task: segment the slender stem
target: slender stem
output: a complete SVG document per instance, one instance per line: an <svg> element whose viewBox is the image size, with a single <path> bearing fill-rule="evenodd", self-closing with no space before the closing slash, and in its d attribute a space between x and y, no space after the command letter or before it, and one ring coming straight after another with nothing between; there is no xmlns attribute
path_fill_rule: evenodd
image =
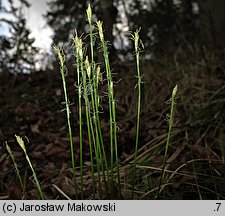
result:
<svg viewBox="0 0 225 216"><path fill-rule="evenodd" d="M136 173L137 155L139 142L139 138L140 122L141 104L141 81L140 64L140 58L139 45L140 41L139 36L139 30L137 30L134 34L133 36L132 34L132 38L134 41L135 45L136 63L137 77L138 81L137 85L138 89L138 96L137 113L136 131L135 152L134 155L134 168L133 181L132 194L132 198L134 198L134 190L136 174Z"/></svg>
<svg viewBox="0 0 225 216"><path fill-rule="evenodd" d="M96 193L95 187L95 183L94 168L93 151L92 145L93 145L91 137L91 134L93 134L93 129L91 116L90 107L90 103L87 96L87 91L85 94L87 98L85 99L86 103L85 101L86 107L86 117L87 123L88 137L90 152L91 165L92 181L93 198L95 199L95 191ZM94 138L93 141L94 143ZM92 88L91 86L90 88Z"/></svg>
<svg viewBox="0 0 225 216"><path fill-rule="evenodd" d="M100 197L100 199L102 195L101 184L100 168L100 164L99 153L97 147L95 138L95 134L93 126L92 121L90 121L91 132L94 146L94 150L96 159L97 166L98 182Z"/></svg>
<svg viewBox="0 0 225 216"><path fill-rule="evenodd" d="M111 158L111 181L113 184L113 175L114 159L113 161L114 155L113 138L113 126L112 109L112 94L110 88L112 82L112 78L110 66L109 61L107 48L105 44L105 42L103 39L102 44L103 48L103 52L105 63L107 77L108 87L108 98L109 110L109 114L110 132L110 140Z"/></svg>
<svg viewBox="0 0 225 216"><path fill-rule="evenodd" d="M79 86L79 113L80 131L80 166L81 184L81 199L83 199L83 151L82 134L82 111L81 100L82 94L81 89L81 82L79 81L80 83L78 84ZM87 100L86 96L87 98L86 79L86 73L84 72L83 61L83 55L82 44L81 46L81 50L79 50L80 52L79 57L81 72L82 79L83 83L84 95L86 110L86 115L88 119L87 108L88 110Z"/></svg>
<svg viewBox="0 0 225 216"><path fill-rule="evenodd" d="M173 125L173 113L175 101L175 99L177 91L177 85L176 85L173 90L172 95L171 104L170 115L169 124L169 128L167 136L166 147L163 160L163 164L161 173L160 180L157 193L156 197L158 200L161 191L161 187L164 176L166 160L167 156L168 149L170 142L171 133Z"/></svg>
<svg viewBox="0 0 225 216"><path fill-rule="evenodd" d="M118 181L118 185L119 197L121 197L121 187L120 180L119 165L118 147L117 144L117 126L116 117L115 104L115 100L113 94L113 84L112 86L112 112L114 127L114 145L115 151L116 165L117 177Z"/></svg>
<svg viewBox="0 0 225 216"><path fill-rule="evenodd" d="M89 3L88 8L86 11L89 24L90 32L90 38L91 58L91 62L92 76L93 82L94 83L90 82L91 88L91 98L92 102L93 116L95 128L95 132L96 136L95 135L96 141L97 146L98 144L97 152L100 157L101 158L97 157L97 160L101 160L99 161L100 163L102 168L103 180L104 178L105 191L107 191L106 185L106 181L104 169L102 163L105 163L105 167L108 177L108 169L106 157L102 136L100 121L98 113L98 107L99 109L98 100L98 91L97 93L98 87L98 79L95 68L94 57L93 31L92 18L92 10L90 5ZM102 152L103 154L104 162L102 159Z"/></svg>
<svg viewBox="0 0 225 216"><path fill-rule="evenodd" d="M58 55L58 56L60 63L61 68L60 69L63 85L64 96L65 102L66 107L67 121L69 136L70 147L71 153L72 169L74 182L74 186L76 198L77 198L77 186L76 182L75 165L73 140L71 125L70 120L70 113L69 102L67 94L67 90L65 78L65 55L62 49L62 48L54 46L55 51Z"/></svg>
<svg viewBox="0 0 225 216"><path fill-rule="evenodd" d="M29 158L27 154L25 154L26 156L26 160L27 160L30 167L32 171L34 179L40 195L40 197L43 201L45 199L44 196L44 194L43 193L40 185L35 171Z"/></svg>
<svg viewBox="0 0 225 216"><path fill-rule="evenodd" d="M101 127L99 127L98 120L98 113L97 92L95 82L94 84L94 92L91 88L91 98L92 102L93 118L94 123L95 127L95 137L96 143L98 147L97 148L99 164L101 164L102 172L104 183L105 188L107 191L106 183L105 170L103 166L104 163L105 165L106 171L108 174L107 163L107 162L104 149L103 143L101 139ZM94 75L93 81L94 83L96 78ZM103 153L103 157L102 155Z"/></svg>
<svg viewBox="0 0 225 216"><path fill-rule="evenodd" d="M95 142L95 152L97 164L98 169L98 173L100 169L99 165L103 163L101 151L101 148L99 148L100 144L98 129L96 113L95 104L96 104L95 101L94 96L95 86L94 88L94 92L93 90L93 86L91 83L90 85L92 85L91 89L90 87L91 98L93 114L94 130L94 135L93 139ZM101 165L102 168L102 172L104 181L105 183L105 178L104 169ZM99 185L101 185L101 182L99 178Z"/></svg>
<svg viewBox="0 0 225 216"><path fill-rule="evenodd" d="M14 165L18 179L19 179L20 185L22 189L23 193L23 198L25 198L26 193L24 184L23 184L21 176L19 171L18 166L16 162L13 154L11 150L11 149L7 143L6 141L6 148L9 153Z"/></svg>
<svg viewBox="0 0 225 216"><path fill-rule="evenodd" d="M22 137L15 135L17 141L20 146L24 152L25 154L26 160L27 160L30 167L32 171L35 182L38 189L39 193L41 199L44 200L44 195L43 193L40 185L36 174L31 162L27 154L26 147L24 142L22 138Z"/></svg>
<svg viewBox="0 0 225 216"><path fill-rule="evenodd" d="M113 171L114 163L114 151L117 158L116 159L118 183L119 185L119 191L120 189L120 184L119 167L117 147L117 129L115 115L116 117L115 110L115 105L113 93L113 86L111 70L109 60L108 52L104 38L104 36L102 27L102 23L103 22L99 21L97 23L99 34L103 49L103 53L105 65L106 73L107 77L108 91L109 114L110 132L110 139L111 159L111 187L114 183ZM113 189L114 188L111 188L111 193Z"/></svg>
<svg viewBox="0 0 225 216"><path fill-rule="evenodd" d="M102 131L100 122L99 111L99 104L98 87L98 77L95 70L93 73L93 81L94 91L92 97L93 109L94 117L94 121L97 129L96 131L96 135L98 139L99 145L101 146L100 150L101 149L103 156L103 161L105 165L106 175L107 173L107 177L109 180L109 176L108 167L106 156L105 149L102 136ZM98 68L97 69L98 71Z"/></svg>

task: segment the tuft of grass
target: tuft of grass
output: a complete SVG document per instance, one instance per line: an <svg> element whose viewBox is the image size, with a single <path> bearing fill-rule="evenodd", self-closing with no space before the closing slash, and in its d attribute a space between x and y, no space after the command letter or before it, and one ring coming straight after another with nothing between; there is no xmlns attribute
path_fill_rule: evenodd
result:
<svg viewBox="0 0 225 216"><path fill-rule="evenodd" d="M92 193L94 198L98 197L103 198L115 198L115 188L117 192L116 198L122 198L121 175L125 170L121 170L120 165L118 152L117 133L118 128L117 123L116 105L114 91L114 85L108 53L108 48L104 37L103 28L103 22L99 21L96 22L96 27L92 24L92 11L90 5L89 5L86 11L87 18L89 25L89 29L90 58L89 56L84 48L84 43L81 37L78 37L77 30L75 36L71 35L72 46L75 46L75 53L77 76L78 100L79 112L79 127L80 149L80 163L79 168L80 172L81 198L83 200L84 196L83 155L83 125L87 125L87 130L89 146L91 166L92 184ZM145 48L139 36L140 29L131 34L131 38L134 42L137 76L136 74L137 82L135 88L137 88L137 103L136 132L134 153L132 157L133 164L132 179L131 183L132 189L132 197L134 200L134 192L139 193L136 183L137 178L144 181L145 188L154 188L149 191L157 191L157 198L158 198L162 189L165 170L165 166L167 155L168 147L170 143L171 136L171 132L173 125L173 116L174 102L177 90L177 86L174 87L172 94L169 126L169 130L156 147L158 152L161 152L161 148L166 141L166 147L164 155L163 164L161 171L160 182L158 187L152 184L148 179L147 173L143 178L137 174L137 163L143 155L138 156L140 126L141 104L141 92L142 76L140 68L140 51ZM101 121L99 113L100 104L99 89L99 84L102 79L101 68L100 64L96 64L94 58L94 53L96 34L93 33L96 28L101 44L106 76L107 93L109 116L109 141L110 153L109 158L106 157L105 146L102 135ZM59 59L61 68L61 75L64 71L65 54L61 55L62 51L55 49ZM86 118L82 119L82 108L84 102ZM63 80L64 92L66 92L65 77ZM69 104L65 94L66 107L69 108ZM67 115L68 124L69 126L69 115ZM72 145L72 139L70 139L71 147ZM150 157L149 156L146 152L146 157Z"/></svg>
<svg viewBox="0 0 225 216"><path fill-rule="evenodd" d="M82 108L82 98L84 99L88 137L90 154L93 191L93 196L95 197L96 188L95 187L95 177L94 172L95 168L94 163L94 157L96 161L98 177L98 186L100 197L102 197L102 179L103 177L104 191L107 198L109 193L112 199L114 195L115 183L117 183L118 196L121 197L121 186L119 157L118 153L117 132L118 128L117 124L116 105L114 91L114 86L108 52L108 48L104 37L103 28L103 22L99 21L96 22L97 29L103 53L107 85L107 92L109 112L109 134L110 156L110 162L107 161L102 135L101 123L99 114L100 100L98 93L99 81L102 81L102 76L100 70L100 66L95 63L94 58L94 26L92 22L92 11L90 5L89 5L86 11L90 31L89 33L90 55L91 62L89 61L89 57L84 55L83 42L81 38L79 38L76 31L75 36L71 35L70 37L73 45L76 49L75 57L76 57L77 80L79 115L79 127L80 149L80 163L81 187L81 198L83 198L83 161L82 156L83 152L82 133L83 129ZM139 37L139 29L132 36L135 46L135 50L137 69L137 75L138 81L137 85L138 89L138 101L137 116L136 137L134 163L135 170L133 176L135 181L136 171L137 154L139 139L141 95L141 84L140 61L140 47L145 48ZM65 55L59 47L54 47L59 59L63 83L66 107L67 111L69 110L69 105L66 92L66 87L64 75L64 70ZM69 129L69 133L71 137L70 142L72 147L72 142L69 113L67 112L67 118ZM116 170L116 177L115 179L114 172ZM100 170L103 173L101 178ZM110 168L110 173L108 167L108 163Z"/></svg>
<svg viewBox="0 0 225 216"><path fill-rule="evenodd" d="M25 144L22 138L22 137L15 135L17 141L20 146L24 152L25 154L26 159L32 171L35 183L36 183L37 188L39 192L40 197L43 201L45 199L38 179L35 171L31 162L27 153Z"/></svg>
<svg viewBox="0 0 225 216"><path fill-rule="evenodd" d="M99 112L99 108L100 104L99 103L100 99L98 95L99 82L100 74L101 76L100 70L100 66L95 63L94 58L94 36L93 32L94 28L92 21L92 10L90 5L89 3L87 11L86 9L90 32L89 35L91 62L90 64L87 60L85 64L86 68L86 72L91 71L87 74L89 74L89 86L91 101L92 106L90 107L92 110L92 116L94 128L93 140L96 145L95 149L95 153L97 160L97 166L101 166L102 173L104 182L104 188L106 192L107 190L107 182L106 177L107 175L107 179L109 179L108 163L106 158L105 147L103 142L102 131L100 121ZM98 180L99 184L100 194L101 196L101 186L100 175L98 172ZM105 176L105 172L106 172L106 176ZM107 197L107 192L106 195Z"/></svg>

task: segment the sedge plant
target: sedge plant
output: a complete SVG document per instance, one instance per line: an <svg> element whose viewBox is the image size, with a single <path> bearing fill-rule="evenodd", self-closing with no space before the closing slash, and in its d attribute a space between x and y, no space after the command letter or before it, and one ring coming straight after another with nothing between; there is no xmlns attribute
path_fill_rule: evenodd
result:
<svg viewBox="0 0 225 216"><path fill-rule="evenodd" d="M17 141L20 146L21 147L25 154L26 159L32 171L34 179L36 185L41 199L43 200L45 199L38 179L35 171L29 157L27 153L25 144L23 139L22 138L22 137L15 135Z"/></svg>
<svg viewBox="0 0 225 216"><path fill-rule="evenodd" d="M101 144L99 149L101 149L100 153L100 157L101 155L101 150L104 161L107 178L109 179L108 163L107 162L104 144L103 141L102 132L99 114L99 103L98 88L99 80L101 80L100 65L96 66L96 65L94 61L94 36L93 31L94 27L92 23L92 10L90 4L89 4L87 9L86 12L89 25L89 29L90 33L89 32L90 38L89 36L90 42L91 64L92 74L90 75L92 75L91 79L89 79L90 90L91 94L91 99L93 115L94 123L96 130L96 142Z"/></svg>
<svg viewBox="0 0 225 216"><path fill-rule="evenodd" d="M76 35L74 39L74 41L76 48L76 55L77 63L76 61L77 67L77 74L78 90L78 94L79 118L79 130L80 150L80 167L81 185L81 198L83 198L83 151L82 132L82 82L83 80L83 85L86 85L86 74L84 74L83 63L83 44L82 39L78 37L77 32ZM84 94L86 109L86 115L87 121L88 131L89 143L90 141L90 131L88 122L87 105L87 97L86 88L84 88Z"/></svg>
<svg viewBox="0 0 225 216"><path fill-rule="evenodd" d="M138 94L137 113L136 132L135 150L134 155L134 169L133 180L132 195L132 199L134 196L134 189L136 174L137 156L138 147L139 143L139 138L140 122L141 104L141 82L142 84L141 78L142 78L140 70L140 48L144 48L144 46L141 40L140 39L139 33L140 29L134 32L134 34L131 34L131 38L134 42L135 53L136 59L136 65L137 75L138 83L137 81Z"/></svg>
<svg viewBox="0 0 225 216"><path fill-rule="evenodd" d="M75 166L74 151L73 141L72 130L70 120L70 114L71 114L69 106L69 100L67 94L67 90L65 76L65 62L66 58L64 53L61 47L57 46L55 46L53 47L55 51L58 56L59 61L60 65L61 79L62 77L64 95L65 103L66 107L67 121L69 135L70 149L71 153L72 169L74 184L75 194L77 199L77 187L75 170Z"/></svg>
<svg viewBox="0 0 225 216"><path fill-rule="evenodd" d="M100 144L98 129L98 126L96 121L95 102L93 94L94 90L92 89L95 87L92 83L91 76L92 75L91 70L92 69L87 56L84 60L82 43L83 45L82 39L78 37L77 32L75 36L70 35L76 50L76 54L77 74L78 92L79 102L78 100L79 108L79 121L80 127L79 125L80 143L80 162L81 184L83 188L82 165L82 96L83 96L85 104L86 121L87 125L88 135L89 144L92 167L92 182L95 183L94 176L94 163L92 155L93 148L92 145L92 140L93 142L95 155L97 163L98 179L100 191L100 197L101 195L101 185L100 168L102 171L104 183L105 191L107 191L106 184L105 169L102 163L107 163L105 156L103 160L101 145ZM90 101L89 100L88 91L91 92L92 104L93 108L93 119L91 113ZM95 197L95 189L93 185L93 194ZM81 197L83 192L81 191ZM89 83L86 82L89 81Z"/></svg>
<svg viewBox="0 0 225 216"><path fill-rule="evenodd" d="M86 13L89 25L90 33L90 39L91 57L91 67L88 61L86 61L85 68L86 66L86 71L89 71L87 72L89 79L89 83L92 95L93 93L91 84L91 71L93 71L94 67L94 55L93 40L93 36L92 19L92 10L90 4L88 4L88 9L87 7ZM93 196L95 199L95 185L94 168L93 155L93 151L91 137L88 137L89 141L90 152L91 162L92 178ZM93 134L94 134L93 129L92 120L91 122L90 115L90 108L89 111L89 115L90 125L92 133ZM99 187L100 185L100 181L99 164L98 166L98 177ZM89 132L88 133L89 135ZM93 141L94 143L94 140Z"/></svg>
<svg viewBox="0 0 225 216"><path fill-rule="evenodd" d="M91 165L92 175L92 179L93 195L94 199L95 197L95 186L94 169L93 153L93 149L91 137L91 133L94 135L93 122L92 124L90 105L90 103L87 92L86 80L85 82L85 91L84 91L86 110L86 118L87 122L88 136L90 152ZM93 93L93 91L91 83L91 66L89 61L88 56L86 56L85 63L85 67L89 82L89 86L91 93L92 95ZM100 184L99 161L98 162L97 164L98 168L98 172L99 186ZM93 144L94 143L95 152L97 151L96 148L95 138L94 140ZM95 136L92 136L93 137Z"/></svg>
<svg viewBox="0 0 225 216"><path fill-rule="evenodd" d="M86 11L90 29L90 37L91 63L89 62L89 58L84 56L83 43L81 38L76 35L71 37L73 43L76 49L75 58L76 56L77 76L79 116L79 126L80 148L80 163L81 187L81 198L83 198L83 151L82 132L83 128L82 125L83 121L82 116L82 97L84 99L86 114L86 121L87 127L91 161L93 192L95 196L95 187L94 170L93 149L97 165L98 177L100 195L101 197L101 182L100 171L101 169L103 179L105 192L107 197L108 191L108 180L110 179L111 182L110 189L114 181L114 159L115 157L119 192L120 190L119 163L117 145L117 130L115 106L115 101L113 93L113 85L108 53L103 33L102 22L98 20L97 25L100 40L103 48L103 52L106 68L108 92L109 106L110 143L111 155L111 178L109 178L108 163L106 156L104 143L103 142L99 113L99 106L98 85L101 78L100 67L95 65L94 58L94 46L93 42L94 40L92 18L92 13L90 5ZM54 46L55 51L58 55L61 68L61 72L63 84L64 93L67 115L67 122L69 130L70 141L72 162L72 166L74 177L75 191L76 189L75 165L73 151L72 132L70 124L70 118L69 101L67 95L65 76L64 72L65 70L65 55L63 51L60 47Z"/></svg>
<svg viewBox="0 0 225 216"><path fill-rule="evenodd" d="M101 164L102 173L104 182L104 186L107 191L107 188L105 172L106 170L107 179L109 179L109 175L108 166L107 162L106 157L102 135L100 121L98 113L99 101L99 97L97 93L98 87L98 79L100 72L100 66L98 65L96 69L92 74L96 74L91 78L93 79L92 81L89 79L90 90L92 107L93 113L92 120L93 118L95 132L94 133L94 137L95 149L95 153L97 161L97 166L99 166ZM99 180L99 186L101 185L100 178ZM100 188L100 195L101 193L101 186ZM104 167L103 164L102 164L104 161Z"/></svg>
<svg viewBox="0 0 225 216"><path fill-rule="evenodd" d="M117 142L117 131L116 116L115 99L113 93L113 84L111 71L109 59L108 52L103 32L103 26L102 28L103 23L101 21L97 21L97 24L98 32L102 46L106 73L107 79L108 91L108 95L109 115L110 135L110 140L111 160L111 187L113 187L114 181L113 171L114 165L114 154L115 152L116 162L117 177L118 183L118 187L119 195L121 194L120 177L119 168L119 164Z"/></svg>
<svg viewBox="0 0 225 216"><path fill-rule="evenodd" d="M101 150L102 150L102 154L104 161L107 178L109 179L108 165L107 162L104 144L103 142L102 131L100 122L99 111L99 103L98 88L100 69L99 64L96 68L96 65L94 61L94 35L93 33L94 27L92 23L92 10L90 5L89 3L87 10L86 10L88 22L89 24L89 28L90 34L89 32L90 38L89 36L90 42L91 64L92 74L92 79L89 84L91 88L91 97L93 113L94 123L96 127L97 131L96 130L97 141L100 142Z"/></svg>
<svg viewBox="0 0 225 216"><path fill-rule="evenodd" d="M172 128L173 127L174 111L175 99L177 92L177 84L173 89L172 93L171 104L170 110L169 123L169 127L167 137L165 149L165 153L164 154L162 168L159 183L156 198L158 199L161 192L161 188L163 181L165 173L166 162L168 150L170 144Z"/></svg>
<svg viewBox="0 0 225 216"><path fill-rule="evenodd" d="M86 115L86 122L90 152L93 192L94 198L96 193L95 182L95 174L94 176L95 168L94 163L96 162L100 195L101 197L101 182L100 169L102 172L104 187L106 195L109 187L112 193L114 182L114 168L116 169L116 173L118 186L119 195L121 196L121 190L120 175L117 136L117 132L118 128L116 120L116 105L114 93L114 86L108 53L108 49L105 40L103 32L103 24L100 20L96 22L97 26L98 34L103 52L104 62L107 81L107 92L109 112L109 135L110 155L110 159L109 163L110 167L110 175L109 177L108 162L106 156L104 142L103 144L102 131L100 122L99 109L100 105L99 103L100 99L98 94L99 82L102 78L99 65L95 64L94 59L94 33L93 35L94 26L92 22L92 11L90 5L89 5L86 11L88 22L89 23L90 57L84 55L83 40L76 35L71 37L71 38L76 49L75 58L76 56L77 79L78 95L79 117L80 156L81 193L81 198L83 198L83 148L82 133L83 129L82 108L82 99L84 99ZM134 42L136 62L137 78L137 85L136 85L138 93L137 104L136 136L135 140L134 165L133 181L132 198L134 195L134 188L136 175L137 157L139 142L140 119L141 109L141 90L142 76L140 70L140 52L144 47L144 46L139 36L139 29L131 35L131 38ZM75 172L75 166L73 153L72 132L71 133L69 103L67 97L64 70L65 56L61 48L57 47L54 47L60 61L61 71L64 91L68 125L70 138L72 164L74 172L74 179L76 179ZM166 156L169 143L170 135L172 126L172 122L170 120L170 125L166 147ZM163 177L164 168L163 168L161 177ZM110 181L110 185L108 185L108 180ZM174 94L176 87L173 93Z"/></svg>

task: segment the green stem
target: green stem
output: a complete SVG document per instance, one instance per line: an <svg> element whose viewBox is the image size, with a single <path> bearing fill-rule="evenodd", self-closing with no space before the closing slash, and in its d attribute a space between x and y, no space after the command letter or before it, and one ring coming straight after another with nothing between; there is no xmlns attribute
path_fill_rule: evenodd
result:
<svg viewBox="0 0 225 216"><path fill-rule="evenodd" d="M80 128L80 166L81 184L81 199L83 199L83 152L82 135L82 117L81 100L81 86L80 84L79 93L79 102L80 106L79 110ZM80 59L81 74L83 83L84 95L85 104L86 110L86 116L88 119L88 115L87 110L88 110L87 99L86 75L84 71L83 62L83 54L79 55Z"/></svg>
<svg viewBox="0 0 225 216"><path fill-rule="evenodd" d="M139 30L137 30L132 37L133 37L135 44L136 62L137 77L138 81L137 85L138 89L138 96L137 113L136 131L135 152L134 155L134 170L133 179L132 196L132 200L134 197L134 190L136 174L137 156L138 149L139 143L139 138L140 122L141 104L141 81L140 64L140 60L139 43L140 42L139 35Z"/></svg>
<svg viewBox="0 0 225 216"><path fill-rule="evenodd" d="M13 154L11 150L11 149L7 143L6 144L6 148L9 153L14 165L18 179L19 179L20 185L22 189L23 193L23 198L25 198L26 193L24 184L23 184L21 176L19 171L18 166L16 162Z"/></svg>
<svg viewBox="0 0 225 216"><path fill-rule="evenodd" d="M113 93L113 86L111 70L109 60L108 52L104 38L104 36L102 26L102 22L98 21L97 24L99 32L99 34L103 49L103 53L105 65L106 73L107 77L108 91L109 114L110 132L110 139L111 159L111 185L115 184L114 183L113 171L114 165L114 151L117 158L116 159L118 183L119 185L119 191L120 189L120 185L119 166L118 158L117 145L117 129L115 115L116 117L115 109L115 105ZM111 194L112 196L112 192L113 188L111 188Z"/></svg>
<svg viewBox="0 0 225 216"><path fill-rule="evenodd" d="M99 154L100 158L98 157L97 158L98 161L100 159L100 164L101 164L104 182L105 187L105 191L107 191L106 185L106 181L105 176L104 169L102 165L103 161L102 160L101 147L102 149L103 155L106 168L107 175L108 177L108 173L107 162L104 147L101 130L100 122L98 112L98 105L97 101L98 99L97 88L98 88L96 85L98 77L96 75L94 59L94 54L93 35L92 15L92 12L90 4L88 5L88 9L86 10L89 24L90 32L90 38L91 58L91 66L93 78L93 86L91 82L90 81L91 89L91 97L93 108L93 115L95 127L96 137L96 143L98 146L98 148L96 149ZM93 90L94 88L94 92L93 94Z"/></svg>
<svg viewBox="0 0 225 216"><path fill-rule="evenodd" d="M114 144L115 150L116 164L117 176L118 182L118 186L119 196L121 199L121 187L120 180L119 165L118 147L117 144L117 125L116 118L115 105L115 101L113 98L112 105L112 112L113 116L114 128L114 142L115 140Z"/></svg>
<svg viewBox="0 0 225 216"><path fill-rule="evenodd" d="M77 199L77 187L76 180L75 167L74 150L71 125L70 120L70 113L69 102L67 94L67 90L65 78L65 55L62 49L62 48L54 46L55 51L58 55L59 61L60 59L60 63L61 69L60 67L61 76L63 84L64 97L66 106L67 122L69 135L70 147L71 153L72 169L74 182L75 194Z"/></svg>
<svg viewBox="0 0 225 216"><path fill-rule="evenodd" d="M25 154L26 156L26 160L27 160L30 167L32 171L34 179L40 195L40 197L43 201L45 199L40 185L37 177L36 172L35 172L30 160L27 154Z"/></svg>
<svg viewBox="0 0 225 216"><path fill-rule="evenodd" d="M173 90L172 95L171 104L170 115L169 124L169 128L167 136L166 147L163 160L163 164L161 173L160 180L159 184L156 198L158 199L161 192L161 187L164 176L165 171L165 167L167 155L170 142L171 133L173 125L173 113L175 101L175 99L177 91L177 85L176 85Z"/></svg>

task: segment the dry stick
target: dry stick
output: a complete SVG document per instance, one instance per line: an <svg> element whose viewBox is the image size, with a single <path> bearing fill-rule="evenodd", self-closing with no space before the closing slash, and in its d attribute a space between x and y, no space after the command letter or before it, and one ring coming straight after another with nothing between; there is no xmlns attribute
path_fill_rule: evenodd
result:
<svg viewBox="0 0 225 216"><path fill-rule="evenodd" d="M198 193L200 201L201 199L202 201L202 196L201 191L199 187L197 175L195 167L195 163L193 161L192 165L194 176L195 181ZM191 155L192 161L194 158L193 157L193 153L191 149Z"/></svg>
<svg viewBox="0 0 225 216"><path fill-rule="evenodd" d="M207 156L209 163L209 167L212 178L213 183L215 191L217 195L217 199L219 200L218 192L217 185L215 181L215 180L213 172L212 162L210 157L208 149L209 149L207 144L205 141L205 147L207 151L205 152L207 152ZM199 187L197 184L197 189Z"/></svg>

